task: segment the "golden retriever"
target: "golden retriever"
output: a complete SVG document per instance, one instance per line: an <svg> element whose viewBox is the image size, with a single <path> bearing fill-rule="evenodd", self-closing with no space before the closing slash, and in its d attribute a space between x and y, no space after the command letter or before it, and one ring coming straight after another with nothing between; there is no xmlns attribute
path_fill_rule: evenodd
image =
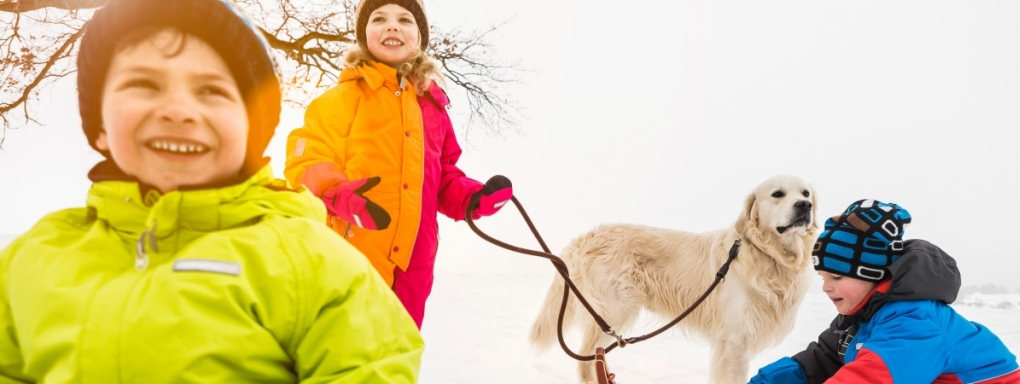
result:
<svg viewBox="0 0 1020 384"><path fill-rule="evenodd" d="M703 336L711 345L710 379L712 383L747 383L750 359L759 352L778 343L792 330L798 308L811 282L811 251L817 235L816 200L813 188L801 178L790 175L777 175L763 182L748 195L738 219L728 228L702 233L697 233L629 224L602 225L572 241L561 254L573 282L596 311L617 333L627 337L638 336L624 334L634 323L642 309L671 320L688 308L710 286L736 238L741 238L739 252L726 277L696 310L678 324L675 329ZM564 288L562 277L556 275L531 331L531 343L542 350L557 340L556 325ZM573 324L582 327L582 345L578 353L589 355L599 346L605 347L616 339L603 333L576 298L570 297L564 320L564 331ZM579 362L580 379L585 382L594 380L593 362Z"/></svg>

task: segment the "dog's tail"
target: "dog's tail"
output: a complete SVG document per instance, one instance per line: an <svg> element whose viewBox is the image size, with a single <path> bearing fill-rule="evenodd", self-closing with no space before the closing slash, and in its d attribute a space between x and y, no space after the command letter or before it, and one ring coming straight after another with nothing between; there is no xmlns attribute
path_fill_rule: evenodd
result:
<svg viewBox="0 0 1020 384"><path fill-rule="evenodd" d="M539 313L531 329L530 338L533 347L540 351L549 348L557 339L557 323L565 287L565 283L562 277L558 274L556 274L546 296ZM563 326L566 330L571 323L574 315L572 298L568 297L564 315L564 322Z"/></svg>

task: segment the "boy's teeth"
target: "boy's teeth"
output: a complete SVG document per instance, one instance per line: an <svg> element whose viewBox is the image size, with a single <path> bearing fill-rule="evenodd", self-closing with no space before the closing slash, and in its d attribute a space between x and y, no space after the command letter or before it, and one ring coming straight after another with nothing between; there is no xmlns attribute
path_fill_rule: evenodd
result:
<svg viewBox="0 0 1020 384"><path fill-rule="evenodd" d="M159 141L150 142L150 147L157 150L176 153L203 153L208 151L208 148L200 144L189 144Z"/></svg>

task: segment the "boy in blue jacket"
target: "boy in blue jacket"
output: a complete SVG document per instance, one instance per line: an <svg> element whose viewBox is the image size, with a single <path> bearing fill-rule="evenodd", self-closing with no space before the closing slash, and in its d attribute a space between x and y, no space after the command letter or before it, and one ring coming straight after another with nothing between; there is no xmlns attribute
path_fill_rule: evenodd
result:
<svg viewBox="0 0 1020 384"><path fill-rule="evenodd" d="M956 299L961 281L955 260L936 246L923 240L902 240L903 231L911 220L910 214L899 205L871 200L860 200L850 205L842 214L828 219L813 251L814 267L823 279L823 290L840 312L828 328L803 351L791 357L785 357L761 369L749 383L978 383L989 384L1020 383L1020 371L1015 357L994 333L980 324L968 321L947 305Z"/></svg>

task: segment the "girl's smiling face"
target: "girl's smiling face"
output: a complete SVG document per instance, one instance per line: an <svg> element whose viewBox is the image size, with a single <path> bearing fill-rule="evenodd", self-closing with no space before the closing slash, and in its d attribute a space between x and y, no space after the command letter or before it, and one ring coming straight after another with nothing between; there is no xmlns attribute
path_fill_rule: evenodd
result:
<svg viewBox="0 0 1020 384"><path fill-rule="evenodd" d="M229 69L217 52L201 39L167 27L116 52L111 61L104 87L101 106L104 131L96 138L96 147L110 153L117 165L126 173L166 193L182 186L208 184L236 177L244 162L248 133L248 119L243 98Z"/></svg>
<svg viewBox="0 0 1020 384"><path fill-rule="evenodd" d="M861 303L875 287L876 283L849 277L838 275L823 271L817 272L823 279L823 290L836 307L837 311L843 315L847 315Z"/></svg>
<svg viewBox="0 0 1020 384"><path fill-rule="evenodd" d="M397 68L411 58L419 50L420 38L417 22L411 12L397 4L387 4L376 9L370 14L365 28L366 40L366 45L370 53L378 60L392 67Z"/></svg>

